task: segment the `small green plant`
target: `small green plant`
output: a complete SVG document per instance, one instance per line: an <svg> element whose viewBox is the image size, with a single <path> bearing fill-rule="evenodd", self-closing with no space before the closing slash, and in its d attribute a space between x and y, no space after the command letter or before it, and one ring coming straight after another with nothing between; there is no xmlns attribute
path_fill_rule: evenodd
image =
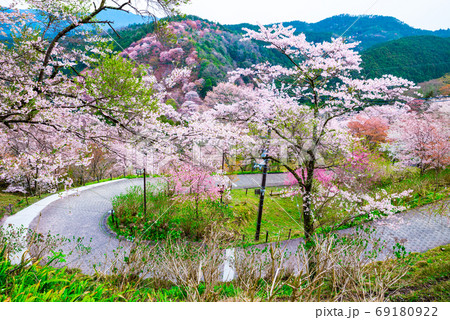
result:
<svg viewBox="0 0 450 320"><path fill-rule="evenodd" d="M410 253L411 252L407 252L405 246L399 243L396 243L393 247L393 252L396 258L399 259L405 259Z"/></svg>

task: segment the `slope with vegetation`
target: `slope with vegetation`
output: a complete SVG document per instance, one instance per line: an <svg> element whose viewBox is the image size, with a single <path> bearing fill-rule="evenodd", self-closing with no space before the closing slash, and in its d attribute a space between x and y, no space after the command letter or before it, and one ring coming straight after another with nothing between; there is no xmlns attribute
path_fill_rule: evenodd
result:
<svg viewBox="0 0 450 320"><path fill-rule="evenodd" d="M160 29L155 31L154 24L135 24L119 30L120 37L113 35L116 51L132 51L137 49L137 54L133 55L140 63L149 64L157 75L161 76L168 73L170 68L189 65L194 72L189 90L194 89L202 99L215 85L225 80L227 72L237 68L246 68L253 64L267 61L273 64L288 65L285 57L261 44L240 41L243 28L257 30L257 26L249 24L222 25L194 16L187 16L161 20L162 25L166 25L169 32ZM439 36L449 36L450 32L443 30L435 32L413 28L392 17L372 16L363 16L345 34L346 30L356 18L348 15L340 15L312 24L296 21L283 24L293 26L299 32L304 32L309 41L320 42L344 34L351 41L362 41L357 49L363 50L375 45L362 53L364 75L371 78L387 73L406 78L416 82L421 82L440 77L450 70L450 40ZM162 51L168 51L177 48L183 49L183 55L177 59L166 59L162 61L160 55ZM147 51L141 49L145 40L156 36L155 48L150 42ZM177 105L181 106L186 100L175 94ZM385 42L394 39L400 39L389 42ZM186 59L191 58L190 62Z"/></svg>
<svg viewBox="0 0 450 320"><path fill-rule="evenodd" d="M172 98L170 103L177 108L182 107L186 101L200 103L199 98L204 98L207 92L219 83L225 80L228 72L237 68L244 68L256 63L269 60L274 63L286 63L282 55L262 46L248 42L240 42L241 36L226 30L220 25L194 16L167 18L159 22L166 28L155 28L155 24L138 24L132 25L119 31L120 38L116 35L112 36L116 50L123 56L134 60L151 68L157 79L161 79L168 75L175 67L188 67L193 71L189 82L182 86L173 89L171 93Z"/></svg>
<svg viewBox="0 0 450 320"><path fill-rule="evenodd" d="M450 71L450 38L442 38L434 36L418 36L414 37L407 37L376 46L362 53L363 67L368 77L379 77L384 74L388 73L417 82L421 82L440 77Z"/></svg>
<svg viewBox="0 0 450 320"><path fill-rule="evenodd" d="M13 266L8 258L8 246L2 243L0 254L0 302L41 302L156 301L330 301L449 301L449 277L450 245L442 246L420 254L407 255L400 249L396 251L396 258L382 262L374 262L367 264L356 258L371 240L343 238L330 241L331 247L320 248L322 254L318 265L319 271L312 282L305 272L294 275L287 270L281 269L275 272L275 268L283 259L280 248L275 246L268 250L251 249L242 251L241 255L235 259L239 277L230 282L223 282L218 268L223 261L219 258L221 250L217 242L208 242L209 248L168 242L155 247L142 246L137 248L123 261L116 261L109 275L98 272L94 275L85 275L74 269L60 268L53 266L57 261L63 262L65 255L55 252L47 258L33 261L25 260ZM157 274L161 277L143 279L136 276L142 271L139 267L148 262L154 263L156 268L163 267ZM338 266L334 260L343 253L339 250L344 250L349 254L340 257ZM176 270L180 271L169 278L164 277ZM196 277L203 274L204 278Z"/></svg>
<svg viewBox="0 0 450 320"><path fill-rule="evenodd" d="M227 72L239 67L245 68L253 64L268 61L273 64L287 65L287 61L282 55L259 44L239 41L244 28L256 30L258 26L246 23L231 25L223 25L193 16L175 17L160 20L160 24L169 26L169 30L175 31L173 35L155 28L155 24L148 18L122 13L108 12L108 20L113 22L114 32L108 25L98 30L114 38L114 47L119 53L137 44L142 44L142 39L154 34L160 43L159 51L153 51L151 56L145 55L139 61L161 71L160 76L167 74L172 66L168 61L160 61L159 52L181 47L186 54L184 58L194 51L196 51L193 80L204 79L193 88L203 98L212 87L226 79ZM328 18L315 23L308 23L300 21L283 22L284 25L294 27L297 33L304 32L308 41L321 42L344 35L349 41L359 41L358 50L362 51L364 74L368 77L377 77L387 72L417 82L422 82L441 77L450 70L450 57L449 42L450 30L431 31L414 28L393 17L379 16L353 16L344 14ZM181 97L182 94L175 94L176 105L181 106L186 100ZM176 66L185 66L185 61L176 61ZM125 18L132 23L126 27Z"/></svg>
<svg viewBox="0 0 450 320"><path fill-rule="evenodd" d="M425 98L437 96L450 96L450 73L446 73L445 75L437 79L434 79L417 84L420 86L420 91L424 96Z"/></svg>

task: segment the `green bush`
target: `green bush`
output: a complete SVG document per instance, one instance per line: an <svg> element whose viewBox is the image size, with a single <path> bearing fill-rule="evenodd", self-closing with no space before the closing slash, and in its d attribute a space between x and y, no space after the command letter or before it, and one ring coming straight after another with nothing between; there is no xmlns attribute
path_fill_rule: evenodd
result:
<svg viewBox="0 0 450 320"><path fill-rule="evenodd" d="M117 218L117 224L111 219L109 219L109 226L120 235L128 237L142 237L143 239L155 241L165 239L170 236L173 239L185 238L193 240L201 240L212 224L220 222L224 222L233 216L231 209L217 201L201 200L199 204L200 211L198 214L194 202L187 200L178 202L177 197L149 184L146 196L147 201L147 211L144 215L144 196L142 188L138 186L131 187L126 194L122 194L113 198L114 218Z"/></svg>

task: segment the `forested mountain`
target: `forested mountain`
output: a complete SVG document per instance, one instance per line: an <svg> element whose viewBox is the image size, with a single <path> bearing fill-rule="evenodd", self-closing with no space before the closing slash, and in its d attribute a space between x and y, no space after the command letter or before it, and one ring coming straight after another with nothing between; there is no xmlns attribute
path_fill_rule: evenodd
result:
<svg viewBox="0 0 450 320"><path fill-rule="evenodd" d="M382 44L377 45L362 53L364 73L369 77L378 77L387 73L406 78L417 82L421 82L440 77L450 71L450 38L442 38L434 36L416 36L414 37L407 37Z"/></svg>
<svg viewBox="0 0 450 320"><path fill-rule="evenodd" d="M399 20L393 17L386 16L370 15L354 16L346 14L342 14L328 18L315 23L309 23L301 21L281 22L286 26L291 25L299 32L305 33L309 41L322 41L343 35L353 41L360 41L359 49L364 50L381 43L406 37L421 35L432 35L442 37L450 37L450 29L433 31L414 28ZM111 25L116 29L120 29L150 22L152 18L148 16L142 16L130 13L114 10L108 10L97 16L98 20L111 21ZM240 24L220 26L225 30L237 33L243 33L242 28L257 29L256 25L245 23ZM195 19L203 20L195 16ZM104 29L110 29L105 25ZM192 16L186 17L192 19ZM36 13L33 9L32 12Z"/></svg>
<svg viewBox="0 0 450 320"><path fill-rule="evenodd" d="M228 72L239 67L248 67L253 64L265 61L287 65L287 59L279 53L252 42L241 41L241 35L227 30L221 25L196 17L189 16L184 18L176 17L167 22L166 29L159 29L154 33L154 25L132 25L119 31L120 37L113 35L116 50L120 52L122 56L131 58L141 63L149 65L153 70L157 78L164 78L175 66L179 67L188 66L192 69L194 75L188 91L196 91L202 98L214 86L218 83L225 80ZM178 95L176 99L179 104L184 102Z"/></svg>

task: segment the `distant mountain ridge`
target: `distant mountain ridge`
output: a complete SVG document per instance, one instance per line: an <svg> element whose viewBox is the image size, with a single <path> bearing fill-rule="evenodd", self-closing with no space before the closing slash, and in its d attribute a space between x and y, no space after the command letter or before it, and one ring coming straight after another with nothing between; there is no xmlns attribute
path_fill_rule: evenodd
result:
<svg viewBox="0 0 450 320"><path fill-rule="evenodd" d="M450 37L450 29L444 29L433 31L414 28L396 18L387 16L371 15L354 16L346 14L342 14L328 18L315 23L308 23L300 21L282 22L283 26L291 26L295 28L298 33L305 33L309 41L327 41L334 37L338 37L342 35L347 38L361 42L358 49L362 51L380 43L399 39L404 37L424 35L432 35L442 37ZM250 24L224 25L224 27L231 31L241 33L243 28L256 29L257 26Z"/></svg>
<svg viewBox="0 0 450 320"><path fill-rule="evenodd" d="M132 24L138 24L152 22L154 17L148 16L142 16L127 12L115 10L105 10L100 13L97 17L98 20L108 20L113 21L112 26L116 29L124 28Z"/></svg>
<svg viewBox="0 0 450 320"><path fill-rule="evenodd" d="M188 82L172 89L170 103L182 112L188 112L201 106L201 101L214 86L220 82L226 80L227 72L231 71L238 67L245 68L253 64L267 61L273 64L290 65L289 61L281 54L271 49L266 48L264 44L257 42L241 41L241 31L193 16L177 17L167 20L167 32L161 31L154 33L152 25L131 25L119 31L121 37L113 36L117 50L121 56L130 58L141 64L147 65L158 79L162 79L170 73L175 66L182 67L187 66L192 69L192 75ZM363 62L361 76L370 78L379 76L388 73L418 82L437 78L450 71L450 38L443 38L435 36L412 36L375 45L372 49L366 50L361 53ZM255 28L248 24L239 26Z"/></svg>
<svg viewBox="0 0 450 320"><path fill-rule="evenodd" d="M309 41L319 42L328 41L333 37L338 37L342 35L347 38L352 40L361 42L357 49L361 51L365 50L375 45L385 42L399 39L405 37L424 35L431 35L441 37L450 37L450 29L443 29L435 31L420 29L412 27L396 18L388 16L372 15L367 15L355 16L347 14L341 14L324 19L315 23L310 23L299 21L282 22L283 25L294 27L298 33L305 33ZM116 30L139 24L144 24L152 21L152 17L136 15L132 13L114 10L107 10L99 13L98 20L104 20L113 21L112 25ZM223 25L216 23L223 29L234 33L243 34L242 28L254 29L258 29L258 26L247 23L228 25ZM211 22L192 15L187 17L206 21ZM105 24L104 29L110 29Z"/></svg>
<svg viewBox="0 0 450 320"><path fill-rule="evenodd" d="M126 27L133 24L137 24L150 23L154 21L154 18L150 16L143 16L134 14L129 12L114 10L106 10L97 15L97 20L102 21L112 21L112 27L116 30ZM44 21L42 16L39 15L40 11L32 9L24 9L20 12L29 12L34 14L39 21ZM7 34L6 38L4 35L0 35L0 41L8 40L9 34L8 30L2 30ZM51 30L49 30L48 35L53 36L56 34ZM103 29L107 29L108 33L110 26L104 25ZM4 9L1 6L0 9ZM8 8L6 11L10 11ZM33 26L34 24L30 24Z"/></svg>

